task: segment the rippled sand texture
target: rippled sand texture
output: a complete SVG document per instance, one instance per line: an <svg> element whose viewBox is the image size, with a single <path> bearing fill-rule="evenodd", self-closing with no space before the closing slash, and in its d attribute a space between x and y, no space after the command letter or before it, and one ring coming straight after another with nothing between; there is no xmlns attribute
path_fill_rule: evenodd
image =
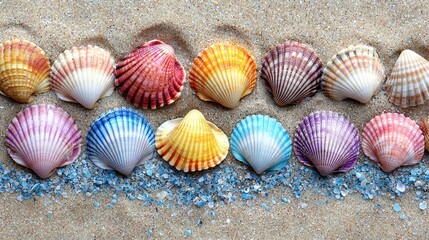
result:
<svg viewBox="0 0 429 240"><path fill-rule="evenodd" d="M30 40L42 47L53 62L61 52L74 46L93 44L109 50L117 61L142 43L157 38L174 46L179 59L188 71L193 58L204 48L219 41L236 41L251 50L260 68L263 58L270 48L287 40L296 40L310 45L325 63L336 53L349 45L362 43L376 47L389 75L399 53L406 47L429 59L429 1L417 1L404 4L388 3L358 3L347 1L300 4L296 3L285 3L281 0L265 1L152 1L92 1L75 3L35 1L30 4L26 1L0 1L0 40L19 38ZM298 208L300 202L319 202L320 195L308 195L287 205L279 205L268 212L260 208L250 208L239 202L219 208L217 217L205 219L201 227L196 224L197 218L209 215L208 208L160 209L141 206L139 202L134 202L123 199L113 208L94 208L93 202L82 196L70 196L51 206L54 218L48 221L43 200L18 202L15 195L5 194L1 195L0 214L0 236L7 239L28 236L35 238L144 238L146 229L153 229L153 238L184 238L184 229L191 229L193 238L285 238L321 238L393 238L427 236L429 219L426 213L419 211L410 192L401 202L402 209L413 218L402 220L391 209L392 202L384 198L379 198L375 201L362 201L360 195L352 195L342 202L334 200L322 207L313 204L304 209ZM203 112L208 120L213 122L229 135L237 122L249 114L264 113L278 118L289 133L293 133L296 125L310 112L321 109L337 111L349 117L359 130L373 117L382 111L402 112L416 120L429 113L428 105L402 110L388 103L384 90L365 106L352 101L335 102L327 98L320 92L307 103L281 108L277 107L259 77L255 91L242 100L238 108L229 111L217 104L201 101L192 92L187 82L179 100L172 105L156 110L142 111L155 128L167 120L183 116L191 109L196 108ZM69 111L85 134L92 120L108 109L120 106L130 106L117 91L112 96L101 100L94 110L89 111L78 105L62 102L51 92L38 96L33 103L53 103ZM15 114L28 105L19 105L4 97L0 98L0 136L4 136L7 126ZM0 150L0 159L3 165L19 167L11 162L3 145ZM237 165L230 153L224 164ZM383 206L382 210L376 209L377 202ZM193 217L187 217L190 210L194 211ZM291 162L297 162L293 155Z"/></svg>

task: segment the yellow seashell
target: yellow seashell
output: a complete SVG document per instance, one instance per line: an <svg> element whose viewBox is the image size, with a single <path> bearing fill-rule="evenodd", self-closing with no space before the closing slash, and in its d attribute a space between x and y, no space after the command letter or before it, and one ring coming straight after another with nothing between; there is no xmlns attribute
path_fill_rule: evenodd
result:
<svg viewBox="0 0 429 240"><path fill-rule="evenodd" d="M183 118L175 119L165 122L157 129L156 136L156 148L161 157L177 169L186 172L190 172L199 171L214 167L222 162L225 158L228 152L229 146L229 142L225 133L212 123L207 121L204 117L202 113L197 110L192 110Z"/></svg>
<svg viewBox="0 0 429 240"><path fill-rule="evenodd" d="M245 48L231 43L219 43L211 46L202 51L195 59L189 73L190 87L197 92L197 95L201 100L217 102L228 108L233 108L237 107L241 98L251 93L256 84L257 76L257 68L255 60Z"/></svg>
<svg viewBox="0 0 429 240"><path fill-rule="evenodd" d="M33 43L23 40L16 39L11 41L7 41L0 45L0 93L11 98L20 103L27 103L32 101L36 94L49 91L50 83L49 73L50 69L49 60L42 49Z"/></svg>

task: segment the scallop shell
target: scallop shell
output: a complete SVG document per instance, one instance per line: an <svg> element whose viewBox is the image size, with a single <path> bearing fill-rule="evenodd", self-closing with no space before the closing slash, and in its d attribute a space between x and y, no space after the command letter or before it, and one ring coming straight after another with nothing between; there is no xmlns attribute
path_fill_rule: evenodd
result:
<svg viewBox="0 0 429 240"><path fill-rule="evenodd" d="M429 97L429 62L418 54L410 50L404 50L400 55L393 68L390 76L386 82L385 87L387 93L389 97L389 101L398 106L405 108L412 106L422 105Z"/></svg>
<svg viewBox="0 0 429 240"><path fill-rule="evenodd" d="M144 162L153 158L155 154L155 137L154 132L151 126L144 116L144 115L134 110L126 108L119 108L105 113L92 123L87 138L87 150L89 158L94 164L103 169L116 170L126 176L130 174L136 166L143 164Z"/></svg>
<svg viewBox="0 0 429 240"><path fill-rule="evenodd" d="M255 60L245 48L231 43L219 43L211 46L202 51L195 59L189 73L190 87L196 92L198 97L204 101L212 101L217 102L226 107L232 109L238 106L240 99L252 92L256 84L257 74L257 68Z"/></svg>
<svg viewBox="0 0 429 240"><path fill-rule="evenodd" d="M228 152L229 144L228 139L224 132L212 123L207 121L199 110L192 110L183 118L175 119L165 122L157 129L156 136L156 147L158 152L162 157L166 161L177 169L186 172L190 172L199 171L214 167L222 162L225 158Z"/></svg>
<svg viewBox="0 0 429 240"><path fill-rule="evenodd" d="M50 69L49 60L45 55L45 52L35 44L28 41L15 39L11 41L7 41L0 45L0 94L7 96L20 103L27 103L32 101L37 94L49 91L50 85L49 73Z"/></svg>
<svg viewBox="0 0 429 240"><path fill-rule="evenodd" d="M373 96L377 94L384 80L384 68L375 49L371 47L363 45L358 45L356 46L351 46L342 50L331 59L327 64L323 72L322 80L322 84L325 95L337 101L341 101L349 97L362 103L368 103Z"/></svg>
<svg viewBox="0 0 429 240"><path fill-rule="evenodd" d="M425 116L420 122L419 125L421 130L422 130L425 140L425 147L428 152L429 150L429 116Z"/></svg>
<svg viewBox="0 0 429 240"><path fill-rule="evenodd" d="M414 165L421 161L424 153L424 138L422 132L417 124L409 118L404 116L403 114L391 113L386 113L375 117L367 124L362 133L362 147L365 154L367 156L378 163L383 171L390 172L401 166Z"/></svg>
<svg viewBox="0 0 429 240"><path fill-rule="evenodd" d="M26 108L17 114L9 126L6 135L6 146L9 154L15 162L25 167L30 168L41 178L47 178L54 172L56 168L70 164L78 158L81 150L81 133L78 127L68 113L57 106L40 104L42 105L34 105Z"/></svg>
<svg viewBox="0 0 429 240"><path fill-rule="evenodd" d="M296 42L287 42L273 48L266 56L261 71L261 76L265 81L267 85L267 89L272 93L275 101L279 106L283 106L291 104L296 104L301 102L305 99L314 96L320 86L322 70L322 63L319 57L310 48L303 44Z"/></svg>
<svg viewBox="0 0 429 240"><path fill-rule="evenodd" d="M93 108L97 100L111 95L114 90L114 82L115 78L113 74L114 69L113 65L114 61L109 52L96 46L90 46L73 47L72 49L64 51L57 59L52 66L52 70L50 75L52 79L52 90L56 93L57 97L65 101L72 102L77 102L86 108L91 109Z"/></svg>
<svg viewBox="0 0 429 240"><path fill-rule="evenodd" d="M180 97L185 80L185 72L183 67L180 62L176 59L174 50L170 45L158 40L153 40L144 44L124 59L118 63L115 73L116 77L115 85L118 86L120 93L126 96L126 100L132 103L136 106L146 109L150 108L155 109L172 103Z"/></svg>
<svg viewBox="0 0 429 240"><path fill-rule="evenodd" d="M294 149L297 157L300 162L307 166L316 167L320 174L324 176L336 172L346 172L352 169L358 159L360 143L358 131L350 121L339 113L328 111L321 111L312 113L304 119L296 129L294 145Z"/></svg>
<svg viewBox="0 0 429 240"><path fill-rule="evenodd" d="M292 145L290 137L280 123L275 119L265 115L253 115L245 118L236 125L231 136L231 149L233 154L236 159L250 166L259 174L267 170L280 170L289 160L291 153Z"/></svg>

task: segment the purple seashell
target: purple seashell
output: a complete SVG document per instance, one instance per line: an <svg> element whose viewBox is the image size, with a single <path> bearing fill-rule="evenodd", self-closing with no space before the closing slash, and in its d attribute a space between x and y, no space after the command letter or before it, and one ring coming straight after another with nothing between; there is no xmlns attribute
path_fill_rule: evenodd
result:
<svg viewBox="0 0 429 240"><path fill-rule="evenodd" d="M34 105L26 108L17 114L10 124L6 134L6 146L9 154L15 162L25 167L30 168L41 178L47 178L54 172L56 168L67 165L75 161L79 155L81 150L81 134L79 129L72 118L61 108L51 105L40 104L42 105Z"/></svg>
<svg viewBox="0 0 429 240"><path fill-rule="evenodd" d="M352 169L358 158L360 146L358 131L350 121L339 113L328 111L321 111L312 113L303 120L296 129L294 145L295 152L298 160L305 165L312 167L316 167L320 174L324 176L336 172L346 172Z"/></svg>

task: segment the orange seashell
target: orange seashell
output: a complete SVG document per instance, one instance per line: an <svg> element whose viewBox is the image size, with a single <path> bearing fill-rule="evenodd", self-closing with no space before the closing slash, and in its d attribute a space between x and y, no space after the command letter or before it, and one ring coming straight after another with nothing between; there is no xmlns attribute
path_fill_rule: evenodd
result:
<svg viewBox="0 0 429 240"><path fill-rule="evenodd" d="M115 84L118 88L120 93L125 95L127 101L131 102L136 106L146 109L150 108L155 109L172 103L180 97L185 80L185 72L180 62L176 60L174 50L170 45L158 40L153 40L144 44L117 64L117 68L114 73L117 78Z"/></svg>
<svg viewBox="0 0 429 240"><path fill-rule="evenodd" d="M425 147L428 152L429 150L429 116L425 116L420 122L419 125L421 130L422 130L425 140Z"/></svg>
<svg viewBox="0 0 429 240"><path fill-rule="evenodd" d="M0 45L0 94L7 96L20 103L27 103L32 101L36 94L49 91L50 83L49 73L50 69L49 60L44 51L34 43L24 40L14 39L16 40L8 41Z"/></svg>
<svg viewBox="0 0 429 240"><path fill-rule="evenodd" d="M211 46L202 51L195 59L189 73L190 86L196 92L198 97L204 101L212 101L217 102L230 109L237 107L241 98L251 93L256 85L257 73L257 68L255 60L245 48L231 43L219 43Z"/></svg>

